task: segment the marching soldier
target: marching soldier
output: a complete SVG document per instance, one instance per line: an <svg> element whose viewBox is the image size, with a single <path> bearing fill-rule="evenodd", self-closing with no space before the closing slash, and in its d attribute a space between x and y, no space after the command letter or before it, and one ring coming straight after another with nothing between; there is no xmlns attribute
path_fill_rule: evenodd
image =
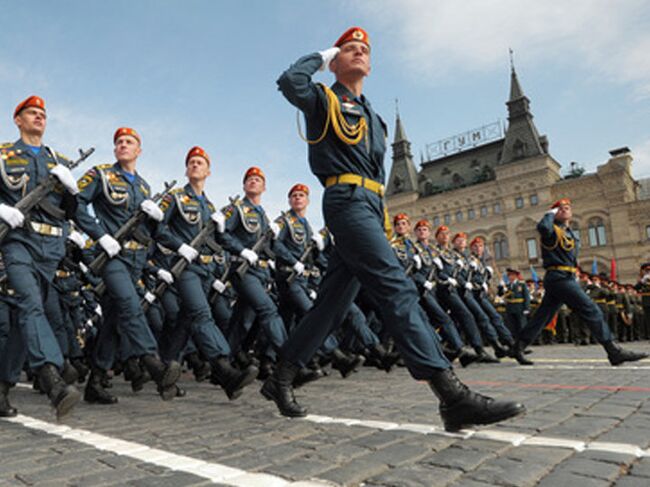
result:
<svg viewBox="0 0 650 487"><path fill-rule="evenodd" d="M525 326L527 317L530 315L530 307L531 303L530 294L525 282L520 280L520 273L517 269L507 268L506 270L508 281L504 297L506 305L506 321L509 325L510 329L515 337L518 337L522 330Z"/></svg>
<svg viewBox="0 0 650 487"><path fill-rule="evenodd" d="M493 423L523 413L524 407L519 403L489 400L471 391L456 377L442 352L437 334L426 322L426 316L418 304L419 296L416 286L406 275L384 234L386 215L383 200L385 125L362 94L363 81L370 71L370 43L367 33L362 28L354 27L344 33L332 48L304 56L281 75L277 83L284 96L304 113L307 123L307 134L310 138L309 159L312 170L326 188L322 202L326 225L335 238L336 244L314 306L303 318L281 351L281 360L272 376L264 384L261 392L268 399L274 401L284 416L305 416L307 411L295 401L291 384L300 367L304 367L347 311L360 285L380 307L383 322L414 379L427 380L440 401L440 411L447 430L455 430L469 424ZM328 68L335 74L337 81L331 88L313 83L311 78L318 70Z"/></svg>
<svg viewBox="0 0 650 487"><path fill-rule="evenodd" d="M66 219L72 216L78 191L72 173L62 162L65 158L42 143L47 119L44 100L37 96L30 96L15 108L14 121L20 133L19 141L0 145L0 219L11 228L0 247L5 265L8 285L15 293L18 318L12 325L5 346L6 353L0 354L0 415L13 416L17 411L8 404L7 396L9 387L17 382L26 353L29 368L37 374L40 388L48 395L59 419L69 413L80 398L80 392L72 385L66 385L61 376L63 356L45 312L44 302L59 262L65 254ZM27 217L13 205L51 175L59 179L61 186L49 194Z"/></svg>
<svg viewBox="0 0 650 487"><path fill-rule="evenodd" d="M518 341L515 348L515 357L523 366L532 363L523 357L523 349L537 337L541 330L552 318L563 303L579 314L590 329L592 334L605 349L611 364L616 365L629 361L644 359L648 355L623 349L617 344L599 308L582 290L575 279L579 242L569 225L572 215L571 201L566 197L554 203L551 208L538 223L537 228L541 238L543 264L546 271L544 279L545 287L545 295L538 310L517 337Z"/></svg>
<svg viewBox="0 0 650 487"><path fill-rule="evenodd" d="M137 392L149 375L154 380L164 401L176 396L176 384L181 372L180 364L173 361L167 366L157 356L157 344L141 306L137 287L145 267L152 234L163 217L162 211L150 198L150 186L136 171L137 160L142 151L140 135L133 128L123 127L117 129L113 136L115 163L96 166L85 173L78 183L79 191L79 206L76 214L78 225L93 239L98 243L98 250L107 253L109 260L102 270L102 278L107 290L102 307L107 313L101 324L92 357L92 372L86 387L84 398L89 403L113 404L118 399L105 391L102 384L108 370L112 368L116 357L119 338L119 356L126 360L125 374L130 378L132 387ZM119 243L113 236L138 210L144 212L148 218L125 242ZM196 252L187 245L179 250L182 256L191 261L196 257ZM87 211L90 204L94 208L95 218Z"/></svg>
<svg viewBox="0 0 650 487"><path fill-rule="evenodd" d="M166 356L174 360L179 358L190 337L212 367L212 375L225 391L229 399L233 400L240 396L244 387L255 380L258 370L252 364L243 371L236 370L230 363L231 348L213 318L208 297L210 290L215 284L221 289L223 282L216 283L214 273L216 266L209 243L195 250L198 254L175 281L171 273L166 276L168 284L174 283L175 290L167 289L168 298L162 302L168 303L170 299L180 301L174 308L183 309L182 317L176 315L176 322L165 324L166 340L169 345ZM210 218L214 221L217 232L223 233L226 224L223 213L216 210L205 194L205 183L210 173L210 159L206 151L197 145L189 150L185 160L188 182L183 188L177 189L164 196L161 205L164 215L162 226L157 235L158 248L170 249L177 253L182 245L189 245ZM171 264L164 254L159 260Z"/></svg>

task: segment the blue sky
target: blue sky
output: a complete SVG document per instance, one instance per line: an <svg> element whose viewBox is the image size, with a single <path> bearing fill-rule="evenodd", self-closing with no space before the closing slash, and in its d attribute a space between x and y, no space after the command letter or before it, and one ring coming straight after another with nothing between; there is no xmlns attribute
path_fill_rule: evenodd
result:
<svg viewBox="0 0 650 487"><path fill-rule="evenodd" d="M46 143L73 156L78 146L98 148L89 164L112 162L112 134L119 125L133 126L142 134L144 151L137 169L157 190L165 179L183 180L184 155L195 143L204 147L213 158L213 173L208 184L208 194L217 205L225 204L229 195L241 193L241 176L249 165L260 165L267 174L266 209L275 216L286 204L286 190L298 180L313 187L311 218L315 227L320 225L320 188L306 166L306 149L296 133L296 112L276 90L275 81L282 70L303 54L329 47L348 26L361 25L369 31L373 47L373 70L365 85L365 93L393 130L397 97L401 114L417 162L426 144L499 119L505 121L509 79L508 47L515 50L515 64L540 132L549 136L551 154L566 168L574 160L591 170L608 159L608 150L626 145L633 149L635 177L650 175L650 4L639 0L516 1L512 0L410 0L306 1L114 0L110 2L70 0L1 1L3 15L14 27L0 29L0 115L0 140L14 140L17 133L11 117L16 103L33 93L45 97L49 116ZM322 74L318 80L331 82L331 75Z"/></svg>

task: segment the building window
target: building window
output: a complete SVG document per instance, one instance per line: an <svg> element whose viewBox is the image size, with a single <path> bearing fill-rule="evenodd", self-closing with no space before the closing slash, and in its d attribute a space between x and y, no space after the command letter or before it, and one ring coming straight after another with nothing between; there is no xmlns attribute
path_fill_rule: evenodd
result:
<svg viewBox="0 0 650 487"><path fill-rule="evenodd" d="M509 258L509 253L508 244L506 236L502 234L498 234L494 239L494 254L496 260L501 260Z"/></svg>
<svg viewBox="0 0 650 487"><path fill-rule="evenodd" d="M597 218L590 221L588 227L589 242L591 247L605 246L607 244L605 227L603 222L601 218Z"/></svg>
<svg viewBox="0 0 650 487"><path fill-rule="evenodd" d="M444 221L445 225L450 225L451 223L451 215L449 214L445 214L444 217Z"/></svg>
<svg viewBox="0 0 650 487"><path fill-rule="evenodd" d="M645 233L646 239L650 240L650 225L649 225L645 227Z"/></svg>
<svg viewBox="0 0 650 487"><path fill-rule="evenodd" d="M433 219L433 226L437 228L439 225L440 227L440 218L439 216L435 216Z"/></svg>
<svg viewBox="0 0 650 487"><path fill-rule="evenodd" d="M538 195L536 194L534 194L530 196L530 202L531 206L535 206L539 204Z"/></svg>
<svg viewBox="0 0 650 487"><path fill-rule="evenodd" d="M468 220L472 220L475 219L475 210L473 209L469 209L468 212Z"/></svg>
<svg viewBox="0 0 650 487"><path fill-rule="evenodd" d="M533 260L538 258L538 255L537 240L533 238L526 240L527 249L528 255L529 260Z"/></svg>
<svg viewBox="0 0 650 487"><path fill-rule="evenodd" d="M515 198L515 207L518 209L520 209L524 207L524 202L523 197L519 197Z"/></svg>
<svg viewBox="0 0 650 487"><path fill-rule="evenodd" d="M500 214L501 212L501 206L499 202L496 202L494 205L494 213L496 214Z"/></svg>
<svg viewBox="0 0 650 487"><path fill-rule="evenodd" d="M480 209L480 213L481 217L486 217L488 214L488 210L487 206L482 206Z"/></svg>
<svg viewBox="0 0 650 487"><path fill-rule="evenodd" d="M457 211L456 216L456 221L458 222L462 222L463 220L463 212L461 211Z"/></svg>
<svg viewBox="0 0 650 487"><path fill-rule="evenodd" d="M576 222L572 222L571 225L571 229L576 239L579 241L581 240L581 230L580 232L579 224Z"/></svg>

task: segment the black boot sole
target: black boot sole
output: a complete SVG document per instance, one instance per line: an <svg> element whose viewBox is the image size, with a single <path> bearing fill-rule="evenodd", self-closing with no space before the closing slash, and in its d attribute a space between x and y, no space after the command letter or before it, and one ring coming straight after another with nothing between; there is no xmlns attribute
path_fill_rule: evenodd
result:
<svg viewBox="0 0 650 487"><path fill-rule="evenodd" d="M225 389L227 396L231 401L236 399L240 397L243 393L243 389L255 381L257 377L259 371L254 367L244 375L239 382L232 388Z"/></svg>
<svg viewBox="0 0 650 487"><path fill-rule="evenodd" d="M495 415L490 418L479 421L456 423L444 421L444 427L446 432L457 432L462 429L470 428L476 425L485 425L497 423L509 419L522 415L527 412L525 406L521 405L520 407L514 407L499 414Z"/></svg>
<svg viewBox="0 0 650 487"><path fill-rule="evenodd" d="M81 399L81 392L75 388L67 385L63 396L54 406L56 413L57 420L60 420L66 416L72 411L75 406Z"/></svg>
<svg viewBox="0 0 650 487"><path fill-rule="evenodd" d="M4 418L13 417L17 416L18 412L16 408L11 407L7 410L0 411L0 418Z"/></svg>
<svg viewBox="0 0 650 487"><path fill-rule="evenodd" d="M629 357L618 357L613 359L609 357L610 364L613 366L617 366L627 362L633 362L641 360L648 358L648 354L642 353L637 354L637 355Z"/></svg>

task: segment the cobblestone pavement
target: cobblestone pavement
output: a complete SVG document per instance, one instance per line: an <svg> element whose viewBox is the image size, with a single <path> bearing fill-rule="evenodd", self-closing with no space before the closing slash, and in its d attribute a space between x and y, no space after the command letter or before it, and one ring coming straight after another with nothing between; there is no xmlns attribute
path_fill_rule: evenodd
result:
<svg viewBox="0 0 650 487"><path fill-rule="evenodd" d="M309 405L312 416L301 420L284 419L257 392L258 386L251 388L238 400L230 403L220 389L183 377L188 396L165 404L157 398L151 384L136 396L119 377L113 390L121 400L115 407L81 404L63 424L57 424L45 399L26 387L16 387L10 395L21 416L12 420L0 420L0 485L5 486L182 486L207 485L308 486L325 485L486 487L491 486L650 486L650 360L619 368L609 367L599 346L577 347L566 345L534 348L535 367L522 368L511 361L457 370L461 378L475 389L489 395L523 401L529 410L526 415L507 422L453 435L441 431L436 399L425 384L413 381L403 367L389 374L366 368L344 380L334 374L297 391L298 400ZM648 341L628 346L635 349L650 349Z"/></svg>

